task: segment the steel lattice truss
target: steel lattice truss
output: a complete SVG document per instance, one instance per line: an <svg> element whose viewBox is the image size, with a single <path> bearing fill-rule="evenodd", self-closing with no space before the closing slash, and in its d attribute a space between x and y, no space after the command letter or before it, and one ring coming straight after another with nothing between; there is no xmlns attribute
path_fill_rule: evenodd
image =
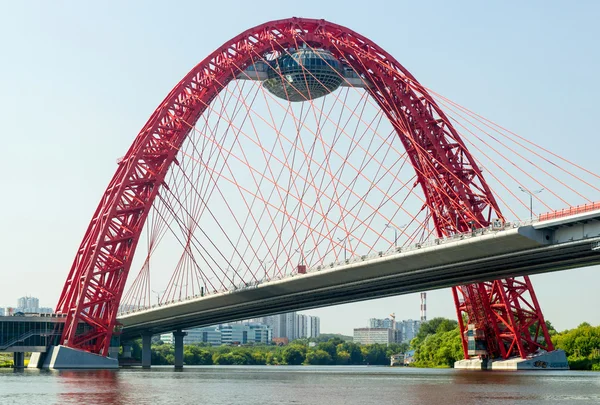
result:
<svg viewBox="0 0 600 405"><path fill-rule="evenodd" d="M61 343L106 356L136 248L140 269L123 301L128 305L147 306L151 300L150 267L161 267L172 273L160 300L163 304L187 295L206 294L288 275L312 265L350 255L371 253L383 246L418 243L431 236L440 237L490 225L491 220L504 218L494 195L462 138L428 91L393 57L366 38L346 28L321 20L293 18L259 25L230 40L197 65L172 90L143 127L119 165L94 214L74 260L56 310L68 316ZM539 348L551 350L553 346L528 277L453 288L466 357L466 323L473 323L485 330L492 356L528 355ZM321 98L294 104L274 97L247 77L249 70L300 47L327 50L350 69L361 86L348 86ZM166 252L176 252L175 264L156 258L163 245ZM91 327L91 332L81 333L77 328L81 321ZM305 79L316 80L307 69Z"/></svg>

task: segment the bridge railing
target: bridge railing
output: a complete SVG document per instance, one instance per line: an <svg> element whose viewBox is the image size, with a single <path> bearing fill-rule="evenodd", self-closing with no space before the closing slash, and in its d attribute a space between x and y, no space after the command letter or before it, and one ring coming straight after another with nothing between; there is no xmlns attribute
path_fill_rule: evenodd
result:
<svg viewBox="0 0 600 405"><path fill-rule="evenodd" d="M576 206L560 210L550 212L539 215L538 220L541 221L556 219L568 216L580 214L600 209L600 202L593 202L595 203L590 203Z"/></svg>
<svg viewBox="0 0 600 405"><path fill-rule="evenodd" d="M531 225L538 222L575 215L595 210L600 210L600 202L595 202L542 214L537 217L528 220L510 221L503 222L499 221L494 221L490 226L452 235L444 238L433 238L422 242L400 247L393 247L385 251L381 251L365 255L355 255L345 260L331 262L327 264L322 263L311 267L306 270L306 273L312 273L332 269L354 263L361 262L388 256L412 251L488 234L501 232L509 229ZM218 294L230 294L245 290L256 288L265 282L295 277L300 276L297 274L290 274L286 275L281 275L270 280L264 280L239 284L230 286L217 291L208 292L203 296L208 296ZM119 312L119 315L123 315L146 310L174 303L186 301L199 298L199 294L160 304L156 304L149 307L124 309Z"/></svg>
<svg viewBox="0 0 600 405"><path fill-rule="evenodd" d="M326 264L322 263L311 267L307 269L306 273L313 273L331 269L351 264L408 252L430 247L442 245L453 242L483 235L501 232L510 229L530 225L539 221L536 219L530 219L528 220L518 221L496 222L487 227L481 228L477 228L471 231L456 234L442 238L434 238L407 246L399 246L383 251L372 253L368 255L356 255L351 257L346 260L336 261ZM256 288L265 282L303 276L296 274L289 274L287 275L281 275L270 280L265 280L241 283L236 285L232 285L227 289L224 288L220 290L212 292L208 292L203 295L205 297L218 294L231 294L247 290ZM187 301L202 297L199 295L195 295L146 307L121 309L118 315L124 315L164 306L171 304Z"/></svg>

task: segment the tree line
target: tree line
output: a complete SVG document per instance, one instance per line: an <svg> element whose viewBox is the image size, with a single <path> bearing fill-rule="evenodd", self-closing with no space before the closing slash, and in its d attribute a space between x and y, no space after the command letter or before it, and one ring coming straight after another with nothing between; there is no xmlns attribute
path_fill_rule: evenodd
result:
<svg viewBox="0 0 600 405"><path fill-rule="evenodd" d="M414 361L413 365L419 367L453 367L454 362L464 359L459 328L456 321L440 318L436 318L423 324L416 338L411 341L411 346L415 351ZM555 349L561 349L565 351L571 369L578 370L591 370L600 371L600 326L593 327L588 323L583 323L574 329L557 332L551 323L547 321L548 330Z"/></svg>
<svg viewBox="0 0 600 405"><path fill-rule="evenodd" d="M459 329L456 321L443 318L435 318L422 324L417 336L408 344L393 344L387 345L377 344L363 345L346 340L334 335L319 338L311 345L308 339L295 340L286 346L262 345L230 346L212 346L205 344L192 344L184 346L184 362L188 365L367 365L389 365L391 355L414 350L414 361L411 366L420 367L453 367L454 362L464 358ZM571 369L600 370L600 326L594 327L585 322L574 329L558 333L548 321L547 324L555 348L565 350ZM158 365L174 364L174 346L159 341L152 345L152 363ZM133 358L141 359L141 342L137 341L133 347Z"/></svg>
<svg viewBox="0 0 600 405"><path fill-rule="evenodd" d="M189 344L184 346L184 361L186 365L331 365L389 365L391 355L409 350L408 344L396 344L384 345L380 344L362 345L334 337L326 341L322 341L313 345L309 345L309 341L305 339L295 340L286 346L264 345L224 346L212 346L204 344ZM174 364L174 347L170 344L157 342L152 345L152 364L161 365L167 365ZM132 356L139 360L141 356L141 347L140 342L136 340L133 344Z"/></svg>

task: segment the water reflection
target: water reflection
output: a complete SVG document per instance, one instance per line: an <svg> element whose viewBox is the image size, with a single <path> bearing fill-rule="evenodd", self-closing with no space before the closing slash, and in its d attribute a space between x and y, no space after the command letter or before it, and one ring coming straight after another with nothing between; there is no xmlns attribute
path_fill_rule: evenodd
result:
<svg viewBox="0 0 600 405"><path fill-rule="evenodd" d="M58 398L58 403L63 404L84 404L91 403L117 405L125 404L122 393L126 388L127 384L123 381L119 372L112 370L98 370L94 371L86 370L74 370L72 371L57 371L58 376L57 381L60 386Z"/></svg>
<svg viewBox="0 0 600 405"><path fill-rule="evenodd" d="M124 369L113 371L53 371L27 370L18 373L0 370L0 404L30 405L47 404L104 404L108 405L183 404L226 404L230 405L277 404L337 405L358 404L362 405L403 404L416 405L433 404L456 405L495 404L587 404L600 403L600 373L564 372L472 372L453 370L428 370L379 367L255 367L216 366L212 367L189 367L177 372L171 367L154 367L150 370Z"/></svg>

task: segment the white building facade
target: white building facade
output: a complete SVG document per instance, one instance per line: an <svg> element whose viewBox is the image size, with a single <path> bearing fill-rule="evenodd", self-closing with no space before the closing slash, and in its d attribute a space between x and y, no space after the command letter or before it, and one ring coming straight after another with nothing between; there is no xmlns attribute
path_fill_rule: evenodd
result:
<svg viewBox="0 0 600 405"><path fill-rule="evenodd" d="M408 319L410 320L404 320L400 322L397 322L397 329L399 329L401 333L401 342L405 343L409 343L418 333L421 325L421 321Z"/></svg>
<svg viewBox="0 0 600 405"><path fill-rule="evenodd" d="M184 344L189 344L206 343L215 346L228 344L233 345L258 344L270 344L272 337L271 328L265 324L251 323L234 323L200 328L196 328L184 330L187 334L184 338ZM165 334L161 334L160 338L164 343L173 344L173 336L171 332Z"/></svg>
<svg viewBox="0 0 600 405"><path fill-rule="evenodd" d="M375 344L375 343L388 345L391 343L400 343L400 333L398 330L389 328L355 328L354 330L353 339L354 343L365 344Z"/></svg>

